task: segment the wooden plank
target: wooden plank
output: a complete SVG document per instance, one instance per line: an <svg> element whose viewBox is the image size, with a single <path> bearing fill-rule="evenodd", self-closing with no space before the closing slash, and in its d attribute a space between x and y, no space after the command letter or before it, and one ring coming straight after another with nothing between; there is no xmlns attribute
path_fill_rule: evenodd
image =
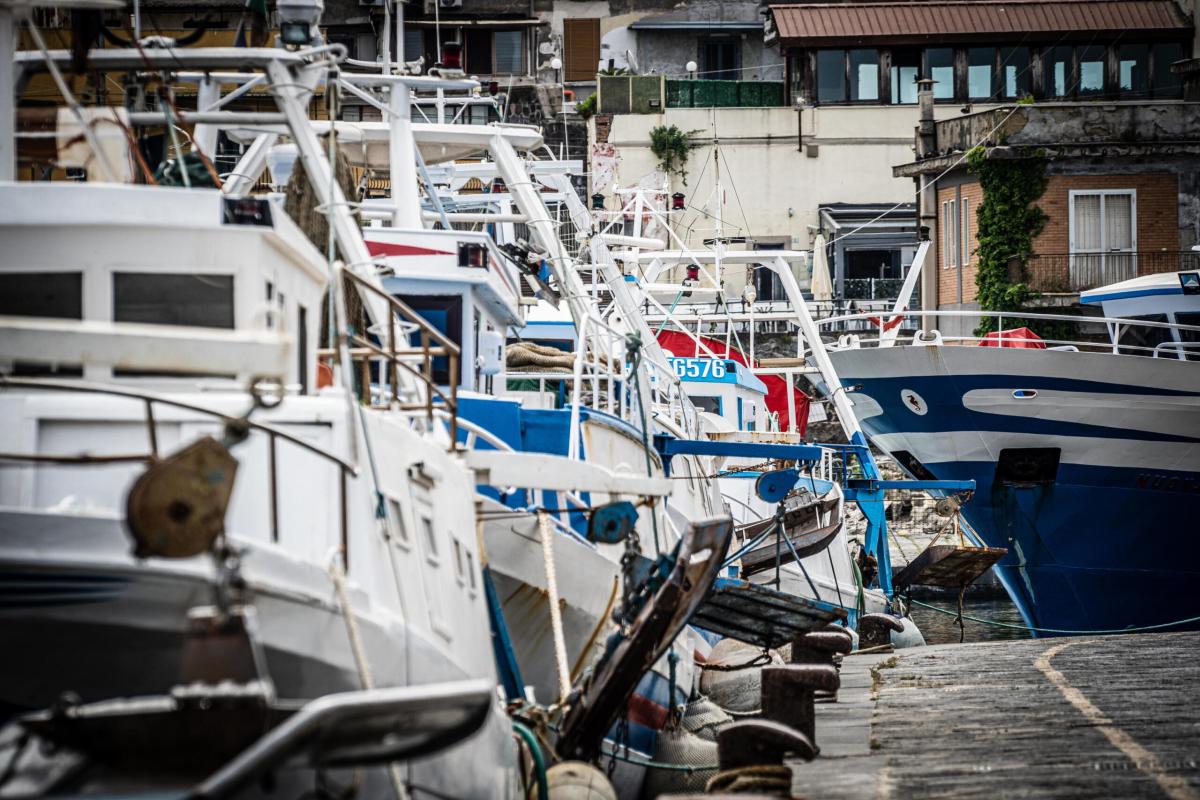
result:
<svg viewBox="0 0 1200 800"><path fill-rule="evenodd" d="M915 584L957 588L972 583L1008 553L1006 548L995 548L962 547L951 544L930 546L901 570L894 575L893 582L896 590Z"/></svg>

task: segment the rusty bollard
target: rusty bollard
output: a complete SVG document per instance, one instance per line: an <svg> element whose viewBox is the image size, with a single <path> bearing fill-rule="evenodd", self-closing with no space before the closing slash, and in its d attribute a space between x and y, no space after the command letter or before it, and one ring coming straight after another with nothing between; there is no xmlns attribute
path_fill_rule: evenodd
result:
<svg viewBox="0 0 1200 800"><path fill-rule="evenodd" d="M707 791L711 794L747 795L752 794L780 797L791 797L791 769L784 764L785 758L799 758L809 762L816 757L817 751L810 738L791 726L767 719L753 719L734 723L721 730L717 737L720 772L709 781Z"/></svg>
<svg viewBox="0 0 1200 800"><path fill-rule="evenodd" d="M849 632L831 627L824 630L809 632L793 641L791 649L791 664L821 664L834 665L836 655L849 653L854 643Z"/></svg>
<svg viewBox="0 0 1200 800"><path fill-rule="evenodd" d="M764 667L762 671L762 703L763 715L766 719L790 726L805 736L812 745L815 754L819 752L815 732L815 700L817 691L835 693L840 685L838 671L830 664L790 664Z"/></svg>
<svg viewBox="0 0 1200 800"><path fill-rule="evenodd" d="M860 649L865 649L890 644L890 633L903 630L903 625L900 620L890 614L878 613L860 615L858 622L858 631L860 639Z"/></svg>

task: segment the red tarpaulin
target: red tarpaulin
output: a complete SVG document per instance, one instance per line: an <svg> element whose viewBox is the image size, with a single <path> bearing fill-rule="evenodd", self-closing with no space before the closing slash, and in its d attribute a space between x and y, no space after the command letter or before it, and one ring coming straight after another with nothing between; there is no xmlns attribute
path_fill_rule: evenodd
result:
<svg viewBox="0 0 1200 800"><path fill-rule="evenodd" d="M788 407L788 383L783 376L761 375L757 376L767 386L766 406L769 411L778 414L780 429L786 431L790 422ZM709 357L705 351L697 352L697 343L690 335L676 331L661 331L657 337L660 345L678 357ZM805 435L809 409L810 397L798 388L792 388L796 417L796 430L801 436ZM719 357L725 357L726 345L723 341L700 335L702 344ZM751 366L745 356L735 348L730 345L727 357L747 366Z"/></svg>
<svg viewBox="0 0 1200 800"><path fill-rule="evenodd" d="M1025 326L1017 329L1012 329L987 333L980 342L980 346L1034 349L1046 349L1045 342L1034 332Z"/></svg>

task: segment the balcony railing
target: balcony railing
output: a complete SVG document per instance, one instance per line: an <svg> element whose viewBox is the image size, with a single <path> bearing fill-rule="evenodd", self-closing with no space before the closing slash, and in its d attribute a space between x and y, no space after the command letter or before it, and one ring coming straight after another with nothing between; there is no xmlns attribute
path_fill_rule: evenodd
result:
<svg viewBox="0 0 1200 800"><path fill-rule="evenodd" d="M894 300L898 297L904 282L903 278L845 278L843 294L845 300Z"/></svg>
<svg viewBox="0 0 1200 800"><path fill-rule="evenodd" d="M1184 270L1200 269L1200 252L1151 251L1134 252L1079 253L1061 254L1040 254L1031 258L1026 268L1026 277L1032 289L1042 293L1073 293L1106 285L1143 275Z"/></svg>

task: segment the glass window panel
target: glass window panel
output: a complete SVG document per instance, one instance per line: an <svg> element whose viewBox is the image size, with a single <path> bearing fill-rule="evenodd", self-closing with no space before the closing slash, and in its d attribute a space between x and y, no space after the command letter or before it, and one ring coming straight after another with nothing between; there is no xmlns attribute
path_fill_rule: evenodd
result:
<svg viewBox="0 0 1200 800"><path fill-rule="evenodd" d="M842 102L846 100L845 74L845 50L820 50L817 54L817 98L819 103L834 102Z"/></svg>
<svg viewBox="0 0 1200 800"><path fill-rule="evenodd" d="M1132 248L1133 239L1132 220L1132 197L1127 194L1109 194L1104 197L1105 249L1110 250L1128 250Z"/></svg>
<svg viewBox="0 0 1200 800"><path fill-rule="evenodd" d="M229 275L209 274L114 273L113 284L114 321L140 323L220 328L234 329L233 277Z"/></svg>
<svg viewBox="0 0 1200 800"><path fill-rule="evenodd" d="M970 98L977 99L983 99L990 98L994 93L993 80L996 52L995 48L968 48L968 93Z"/></svg>
<svg viewBox="0 0 1200 800"><path fill-rule="evenodd" d="M1118 47L1118 68L1119 89L1123 94L1144 95L1149 91L1149 47L1144 44L1123 44Z"/></svg>
<svg viewBox="0 0 1200 800"><path fill-rule="evenodd" d="M1046 92L1049 96L1057 98L1069 96L1072 87L1070 85L1072 70L1072 47L1052 47L1046 54L1044 68Z"/></svg>
<svg viewBox="0 0 1200 800"><path fill-rule="evenodd" d="M935 100L942 99L954 99L954 52L952 48L934 48L926 51L928 77L935 81L933 92Z"/></svg>
<svg viewBox="0 0 1200 800"><path fill-rule="evenodd" d="M1073 250L1080 251L1099 251L1102 246L1101 219L1101 196L1097 194L1074 195L1074 213Z"/></svg>
<svg viewBox="0 0 1200 800"><path fill-rule="evenodd" d="M404 51L403 56L406 61L414 61L425 54L424 39L424 31L421 29L406 28L404 31Z"/></svg>
<svg viewBox="0 0 1200 800"><path fill-rule="evenodd" d="M1168 96L1178 96L1181 88L1179 75L1171 72L1170 64L1183 58L1183 46L1175 42L1153 45L1153 58L1154 62L1153 77L1153 85L1155 96L1159 97Z"/></svg>
<svg viewBox="0 0 1200 800"><path fill-rule="evenodd" d="M1030 55L1028 47L1002 48L1001 55L1001 88L1002 96L1007 99L1019 99L1031 94L1032 85L1031 80Z"/></svg>
<svg viewBox="0 0 1200 800"><path fill-rule="evenodd" d="M917 102L917 88L916 81L919 76L920 68L920 53L911 51L893 51L890 74L891 94L891 104L913 104Z"/></svg>
<svg viewBox="0 0 1200 800"><path fill-rule="evenodd" d="M0 315L76 319L82 319L82 273L9 272L0 274Z"/></svg>
<svg viewBox="0 0 1200 800"><path fill-rule="evenodd" d="M961 202L961 250L963 263L966 264L970 262L970 228L971 224L970 209L970 199L964 197Z"/></svg>
<svg viewBox="0 0 1200 800"><path fill-rule="evenodd" d="M1079 48L1079 84L1078 89L1080 95L1091 95L1103 93L1104 89L1105 55L1105 48L1101 46L1089 46Z"/></svg>
<svg viewBox="0 0 1200 800"><path fill-rule="evenodd" d="M877 101L879 97L879 64L878 51L873 49L855 49L849 51L851 83L851 100L858 101Z"/></svg>
<svg viewBox="0 0 1200 800"><path fill-rule="evenodd" d="M495 73L500 74L517 74L523 72L523 36L522 31L517 30L513 31L497 31L494 36Z"/></svg>

